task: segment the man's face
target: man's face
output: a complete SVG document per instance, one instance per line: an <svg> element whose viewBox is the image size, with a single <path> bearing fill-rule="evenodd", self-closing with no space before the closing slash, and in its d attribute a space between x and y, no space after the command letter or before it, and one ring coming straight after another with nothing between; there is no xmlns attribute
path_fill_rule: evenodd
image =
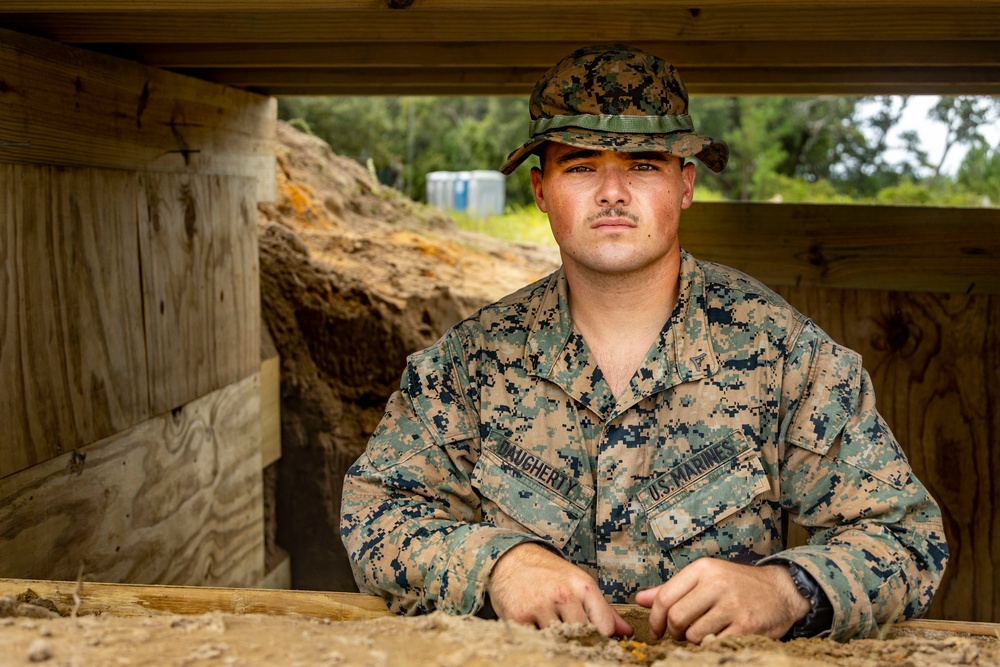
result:
<svg viewBox="0 0 1000 667"><path fill-rule="evenodd" d="M677 261L679 257L678 227L681 210L688 208L692 201L695 173L694 164L681 165L681 158L667 154L652 152L636 153L582 149L558 143L547 143L541 156L543 169L532 169L531 178L535 199L539 209L548 214L551 227L567 270L577 270L609 275L619 275L647 268L656 262Z"/></svg>

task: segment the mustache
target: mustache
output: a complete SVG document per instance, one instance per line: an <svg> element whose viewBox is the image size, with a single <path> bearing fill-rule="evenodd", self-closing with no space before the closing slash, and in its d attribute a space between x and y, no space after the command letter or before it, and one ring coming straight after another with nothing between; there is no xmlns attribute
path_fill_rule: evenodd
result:
<svg viewBox="0 0 1000 667"><path fill-rule="evenodd" d="M637 216L624 208L623 206L619 205L614 207L604 209L588 217L586 223L593 223L605 218L624 218L634 223L638 224L639 220Z"/></svg>

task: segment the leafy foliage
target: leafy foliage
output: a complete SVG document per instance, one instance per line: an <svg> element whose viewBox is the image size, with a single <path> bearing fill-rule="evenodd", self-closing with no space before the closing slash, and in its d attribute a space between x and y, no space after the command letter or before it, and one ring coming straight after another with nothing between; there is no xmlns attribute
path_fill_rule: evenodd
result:
<svg viewBox="0 0 1000 667"><path fill-rule="evenodd" d="M712 199L898 203L941 205L1000 205L1000 146L991 146L982 130L1000 117L1000 101L988 98L941 97L927 119L944 125L945 154L934 164L914 131L900 135L902 146L890 153L890 135L897 127L908 102L906 97L842 97L798 98L755 97L723 98L709 97L692 100L692 112L698 131L727 141L732 151L729 168L717 175L704 168L699 171L699 196ZM287 98L279 100L279 117L295 122L328 142L335 151L371 165L384 183L392 184L415 199L424 199L426 173L438 170L496 169L513 149L526 140L527 99L499 97L380 97L344 98ZM528 161L507 180L507 201L514 208L532 203ZM947 154L960 145L969 149L964 162L955 176L942 173Z"/></svg>

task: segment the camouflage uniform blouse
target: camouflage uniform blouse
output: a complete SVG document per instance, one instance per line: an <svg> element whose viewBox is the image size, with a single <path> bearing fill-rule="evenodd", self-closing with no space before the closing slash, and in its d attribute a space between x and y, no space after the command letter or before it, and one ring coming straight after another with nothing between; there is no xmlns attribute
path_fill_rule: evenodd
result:
<svg viewBox="0 0 1000 667"><path fill-rule="evenodd" d="M776 557L797 563L817 580L834 606L833 637L865 636L886 620L920 614L930 602L948 557L939 509L914 474L877 409L871 383L858 354L840 346L770 290L735 270L695 260L684 252L677 307L627 389L616 401L568 313L565 276L559 271L460 322L435 345L413 355L364 454L346 475L341 532L361 589L381 594L394 611L472 613L482 606L490 568L505 551L524 541L543 541L592 574L610 602L630 602L639 589L659 585L696 558L707 556L760 565ZM785 551L782 536L783 513L810 532L810 544Z"/></svg>

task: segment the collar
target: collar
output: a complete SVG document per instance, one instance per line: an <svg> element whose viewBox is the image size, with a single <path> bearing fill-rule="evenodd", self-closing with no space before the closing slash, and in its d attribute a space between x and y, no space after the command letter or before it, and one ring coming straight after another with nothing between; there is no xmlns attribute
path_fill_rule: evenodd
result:
<svg viewBox="0 0 1000 667"><path fill-rule="evenodd" d="M699 380L713 375L719 368L711 338L707 310L704 273L697 261L682 249L678 301L670 318L665 324L630 384L617 402L613 396L585 341L573 325L568 306L566 277L561 268L552 275L541 298L540 306L530 326L524 352L525 367L529 373L555 383L576 400L606 420L613 418L645 398L682 383Z"/></svg>

